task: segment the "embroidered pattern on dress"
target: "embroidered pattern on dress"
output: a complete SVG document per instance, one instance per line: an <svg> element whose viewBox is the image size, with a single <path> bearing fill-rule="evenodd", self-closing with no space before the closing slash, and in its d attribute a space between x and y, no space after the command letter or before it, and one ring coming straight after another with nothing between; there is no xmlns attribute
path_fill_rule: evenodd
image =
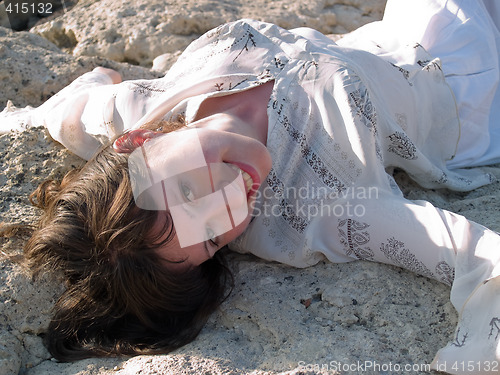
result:
<svg viewBox="0 0 500 375"><path fill-rule="evenodd" d="M132 82L132 85L134 85L133 92L136 93L143 95L146 97L152 97L152 96L166 92L166 90L162 88L160 88L151 83L144 83Z"/></svg>
<svg viewBox="0 0 500 375"><path fill-rule="evenodd" d="M209 39L216 38L220 37L222 30L224 26L225 25L221 25L217 27L214 30L207 32L206 36L208 40Z"/></svg>
<svg viewBox="0 0 500 375"><path fill-rule="evenodd" d="M390 62L389 63L401 73L410 86L414 86L413 85L409 80L410 72L407 70L394 64Z"/></svg>
<svg viewBox="0 0 500 375"><path fill-rule="evenodd" d="M249 31L247 31L247 39L244 45L239 53L233 60L234 63L240 56L243 52L244 51L248 52L249 50L249 45L256 47L257 44L256 43L254 39L254 35ZM243 39L244 39L244 37L240 38Z"/></svg>
<svg viewBox="0 0 500 375"><path fill-rule="evenodd" d="M455 277L455 268L450 266L447 262L443 261L440 261L436 266L435 271L437 276L439 276L441 281L446 284L451 286Z"/></svg>
<svg viewBox="0 0 500 375"><path fill-rule="evenodd" d="M377 137L378 132L377 125L377 114L370 97L367 89L363 86L363 90L357 89L349 93L348 100L353 117L358 117L361 121L372 133L374 138L375 152L378 159L383 163L383 157Z"/></svg>
<svg viewBox="0 0 500 375"><path fill-rule="evenodd" d="M417 64L423 68L427 71L434 70L442 70L440 64L435 60L431 60L427 59L425 60L419 60L418 59Z"/></svg>
<svg viewBox="0 0 500 375"><path fill-rule="evenodd" d="M326 185L339 193L346 190L346 185L330 172L321 159L308 145L306 136L294 128L291 124L287 116L284 116L280 122L287 131L290 136L300 147L300 151L307 163Z"/></svg>
<svg viewBox="0 0 500 375"><path fill-rule="evenodd" d="M408 250L403 242L396 239L393 237L387 240L388 244L382 243L380 249L385 255L385 256L395 264L408 270L421 275L431 278L435 278L432 272Z"/></svg>
<svg viewBox="0 0 500 375"><path fill-rule="evenodd" d="M437 182L437 183L442 184L446 184L448 181L448 177L446 173L444 172L442 172L442 174L438 181Z"/></svg>
<svg viewBox="0 0 500 375"><path fill-rule="evenodd" d="M458 175L457 180L464 183L465 185L470 186L472 184L472 180L469 179L465 177L459 176Z"/></svg>
<svg viewBox="0 0 500 375"><path fill-rule="evenodd" d="M451 341L451 345L458 347L463 347L468 337L468 333L463 334L460 340L459 338L460 332L460 328L458 328L456 334L455 339L452 343Z"/></svg>
<svg viewBox="0 0 500 375"><path fill-rule="evenodd" d="M207 38L215 40L212 43L212 52L208 54L203 59L207 61L215 56L222 54L230 50L244 40L246 42L238 54L233 60L233 62L237 60L241 55L245 51L249 51L249 47L251 44L254 48L257 44L254 39L254 35L251 33L249 25L244 25L245 29L243 33L240 38L235 38L233 42L226 46L218 49L213 47L219 44L221 36L222 30L218 28L215 32L210 34Z"/></svg>
<svg viewBox="0 0 500 375"><path fill-rule="evenodd" d="M340 242L344 247L346 255L350 256L354 255L358 260L373 260L374 254L372 250L369 247L365 246L370 240L370 234L365 229L369 227L369 224L356 221L352 219L339 219L338 227Z"/></svg>
<svg viewBox="0 0 500 375"><path fill-rule="evenodd" d="M383 156L381 150L381 148L378 142L376 140L375 142L375 151L378 159L382 162L383 162Z"/></svg>
<svg viewBox="0 0 500 375"><path fill-rule="evenodd" d="M304 232L308 225L308 221L303 218L298 216L294 211L291 204L284 198L278 198L279 211L284 220L289 223L290 226L300 233ZM284 186L272 168L266 180L266 181L270 187L277 197L283 196L284 192Z"/></svg>
<svg viewBox="0 0 500 375"><path fill-rule="evenodd" d="M396 132L388 136L391 142L391 143L388 147L388 151L393 153L407 160L414 160L418 158L417 153L417 149L410 139L405 133L401 132Z"/></svg>
<svg viewBox="0 0 500 375"><path fill-rule="evenodd" d="M227 89L229 91L234 89L244 83L248 81L248 79L244 79L234 83L230 81ZM225 82L218 82L220 83L215 83L214 86L216 92L224 91L225 90L224 88Z"/></svg>
<svg viewBox="0 0 500 375"><path fill-rule="evenodd" d="M377 114L371 100L366 88L364 88L362 92L361 89L357 89L349 93L348 100L352 113L360 118L364 125L371 130L375 135L377 132Z"/></svg>
<svg viewBox="0 0 500 375"><path fill-rule="evenodd" d="M302 71L299 73L302 75L302 79L314 79L315 73L315 72L319 65L318 62L314 61L315 60L311 60L309 61L305 61L302 66ZM314 67L315 69L310 69ZM309 77L309 78L306 77L310 76Z"/></svg>
<svg viewBox="0 0 500 375"><path fill-rule="evenodd" d="M267 82L273 78L273 76L271 73L269 69L264 69L257 77L259 81L262 81Z"/></svg>
<svg viewBox="0 0 500 375"><path fill-rule="evenodd" d="M490 326L490 332L488 336L488 339L492 337L494 332L496 333L494 339L496 341L500 335L500 318L497 317L493 317L490 322L489 324Z"/></svg>
<svg viewBox="0 0 500 375"><path fill-rule="evenodd" d="M274 57L273 62L276 68L283 70L286 64L286 62L283 62L280 58L276 57Z"/></svg>

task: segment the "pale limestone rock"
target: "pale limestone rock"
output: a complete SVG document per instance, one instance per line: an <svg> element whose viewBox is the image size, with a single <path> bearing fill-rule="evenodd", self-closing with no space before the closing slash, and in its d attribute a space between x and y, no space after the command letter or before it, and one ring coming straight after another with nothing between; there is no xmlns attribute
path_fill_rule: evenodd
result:
<svg viewBox="0 0 500 375"><path fill-rule="evenodd" d="M0 333L0 375L6 375L17 374L21 369L22 365L21 356L23 352L23 346L19 339L9 332L3 329Z"/></svg>
<svg viewBox="0 0 500 375"><path fill-rule="evenodd" d="M33 106L38 106L54 94L70 83L79 76L97 66L105 66L119 70L126 79L141 78L154 78L160 75L144 68L127 64L118 63L105 58L88 56L74 57L60 50L57 46L36 34L25 32L14 32L9 29L0 27L0 87L0 111L7 104L7 100L11 100L16 107Z"/></svg>
<svg viewBox="0 0 500 375"><path fill-rule="evenodd" d="M345 264L322 263L304 270L266 262L247 256L232 254L230 258L236 277L233 294L212 317L198 339L168 356L143 356L132 358L92 359L67 364L51 361L38 335L47 327L51 307L62 289L62 284L47 276L33 283L24 268L4 258L0 263L0 374L50 375L55 374L107 375L114 374L202 374L305 375L333 373L331 364L350 364L356 361L375 360L379 363L429 363L437 349L453 338L456 314L448 299L449 287L391 266L360 262ZM116 68L127 78L154 78L165 72L189 42L205 31L221 23L243 17L249 17L274 22L285 27L312 26L328 34L339 34L381 17L385 1L379 0L282 0L228 1L188 0L178 1L139 0L132 2L109 0L82 0L67 13L33 29L31 33L14 33L0 27L0 109L10 98L15 106L38 105L82 73L100 65ZM34 222L38 212L28 204L27 196L45 177L61 177L69 169L81 165L82 161L51 140L44 129L36 128L24 132L0 135L0 220L15 222ZM410 199L426 199L443 208L456 211L500 231L500 216L497 209L500 196L497 185L491 185L466 194L423 190L409 181L405 174L396 177ZM23 240L2 241L2 251L19 255ZM130 62L153 67L155 71L115 61ZM500 169L497 165L488 171L500 178ZM356 375L356 370L341 372Z"/></svg>
<svg viewBox="0 0 500 375"><path fill-rule="evenodd" d="M257 0L250 2L242 0L234 0L230 2L217 2L210 0L156 1L138 0L133 2L121 0L81 0L75 7L56 20L34 27L31 31L39 34L76 56L101 56L117 61L128 62L150 67L157 56L167 53L174 53L184 48L193 40L205 32L223 23L243 18L252 18L275 23L286 28L306 26L315 28L326 34L339 33L350 31L362 24L382 18L385 0L357 1L352 2L325 0L314 1L304 0Z"/></svg>

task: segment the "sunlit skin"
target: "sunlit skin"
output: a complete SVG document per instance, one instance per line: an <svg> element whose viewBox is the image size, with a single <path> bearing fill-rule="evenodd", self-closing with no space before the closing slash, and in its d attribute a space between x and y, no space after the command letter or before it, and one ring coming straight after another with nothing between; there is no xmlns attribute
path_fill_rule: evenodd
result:
<svg viewBox="0 0 500 375"><path fill-rule="evenodd" d="M122 78L119 72L116 71L112 69L101 67L97 67L92 71L99 73L107 75L111 78L113 84L116 84L122 82Z"/></svg>
<svg viewBox="0 0 500 375"><path fill-rule="evenodd" d="M271 158L266 146L268 121L267 114L267 105L273 86L273 81L255 88L239 93L206 100L200 107L195 120L180 132L196 132L201 144L206 163L227 163L235 165L253 178L253 193L265 179L271 168ZM178 267L182 268L192 266L197 266L210 258L221 248L235 239L244 232L250 221L255 194L251 193L247 195L248 214L242 222L230 230L212 239L194 245L181 248L177 235L163 248L159 250L164 257L171 261L178 261L185 260ZM196 213L196 219L208 223L213 222L218 210L222 209L227 210L227 206L210 209L202 214ZM162 142L161 146L175 153L176 147L182 147L182 144L169 142L169 134L157 136L154 142ZM158 219L152 233L160 231L165 221L166 211L159 211ZM212 184L216 187L222 184L224 176L213 176ZM188 198L192 192L187 190L179 192Z"/></svg>
<svg viewBox="0 0 500 375"><path fill-rule="evenodd" d="M239 93L207 99L201 105L193 122L180 131L187 132L199 129L198 133L206 163L225 163L234 164L252 177L253 183L252 191L254 192L266 177L271 167L271 157L266 147L268 127L267 106L273 87L274 81L262 85ZM184 261L176 266L180 269L197 266L210 258L221 248L235 239L244 232L250 221L255 195L251 193L247 195L248 215L243 221L232 229L210 240L187 247L181 248L177 235L163 248L159 250L162 256L170 261ZM109 76L114 84L122 82L120 74L114 70L98 66L94 71ZM157 221L151 232L152 234L160 232L165 222L166 215L168 211L168 206L166 211L159 211ZM179 144L169 144L168 136L159 135L156 140L164 143L165 149L173 150ZM221 207L214 210L208 210L203 217L197 215L198 219L208 221ZM218 186L221 181L212 181L214 187ZM221 208L228 210L227 206Z"/></svg>

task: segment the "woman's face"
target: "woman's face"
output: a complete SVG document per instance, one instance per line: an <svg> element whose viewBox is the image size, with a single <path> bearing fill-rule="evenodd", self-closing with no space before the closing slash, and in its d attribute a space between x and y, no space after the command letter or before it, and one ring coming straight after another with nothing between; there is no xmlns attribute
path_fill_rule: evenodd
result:
<svg viewBox="0 0 500 375"><path fill-rule="evenodd" d="M248 126L236 117L218 114L195 122L189 127L179 131L161 135L146 142L141 148L137 148L129 157L129 167L136 204L142 208L160 211L156 225L151 231L160 231L167 218L167 212L171 216L175 231L175 237L160 250L166 259L174 261L186 260L183 264L197 266L213 256L216 251L242 234L250 222L256 191L269 172L271 165L271 160L268 150Z"/></svg>

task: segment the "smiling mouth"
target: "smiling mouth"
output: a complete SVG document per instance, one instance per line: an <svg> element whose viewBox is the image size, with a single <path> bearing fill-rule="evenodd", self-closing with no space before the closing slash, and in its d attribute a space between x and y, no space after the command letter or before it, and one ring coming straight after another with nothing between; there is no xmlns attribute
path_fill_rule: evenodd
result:
<svg viewBox="0 0 500 375"><path fill-rule="evenodd" d="M251 176L246 172L242 170L242 169L235 165L230 163L227 163L228 166L234 170L241 173L244 181L247 195L251 192L252 188L253 188L254 182Z"/></svg>

